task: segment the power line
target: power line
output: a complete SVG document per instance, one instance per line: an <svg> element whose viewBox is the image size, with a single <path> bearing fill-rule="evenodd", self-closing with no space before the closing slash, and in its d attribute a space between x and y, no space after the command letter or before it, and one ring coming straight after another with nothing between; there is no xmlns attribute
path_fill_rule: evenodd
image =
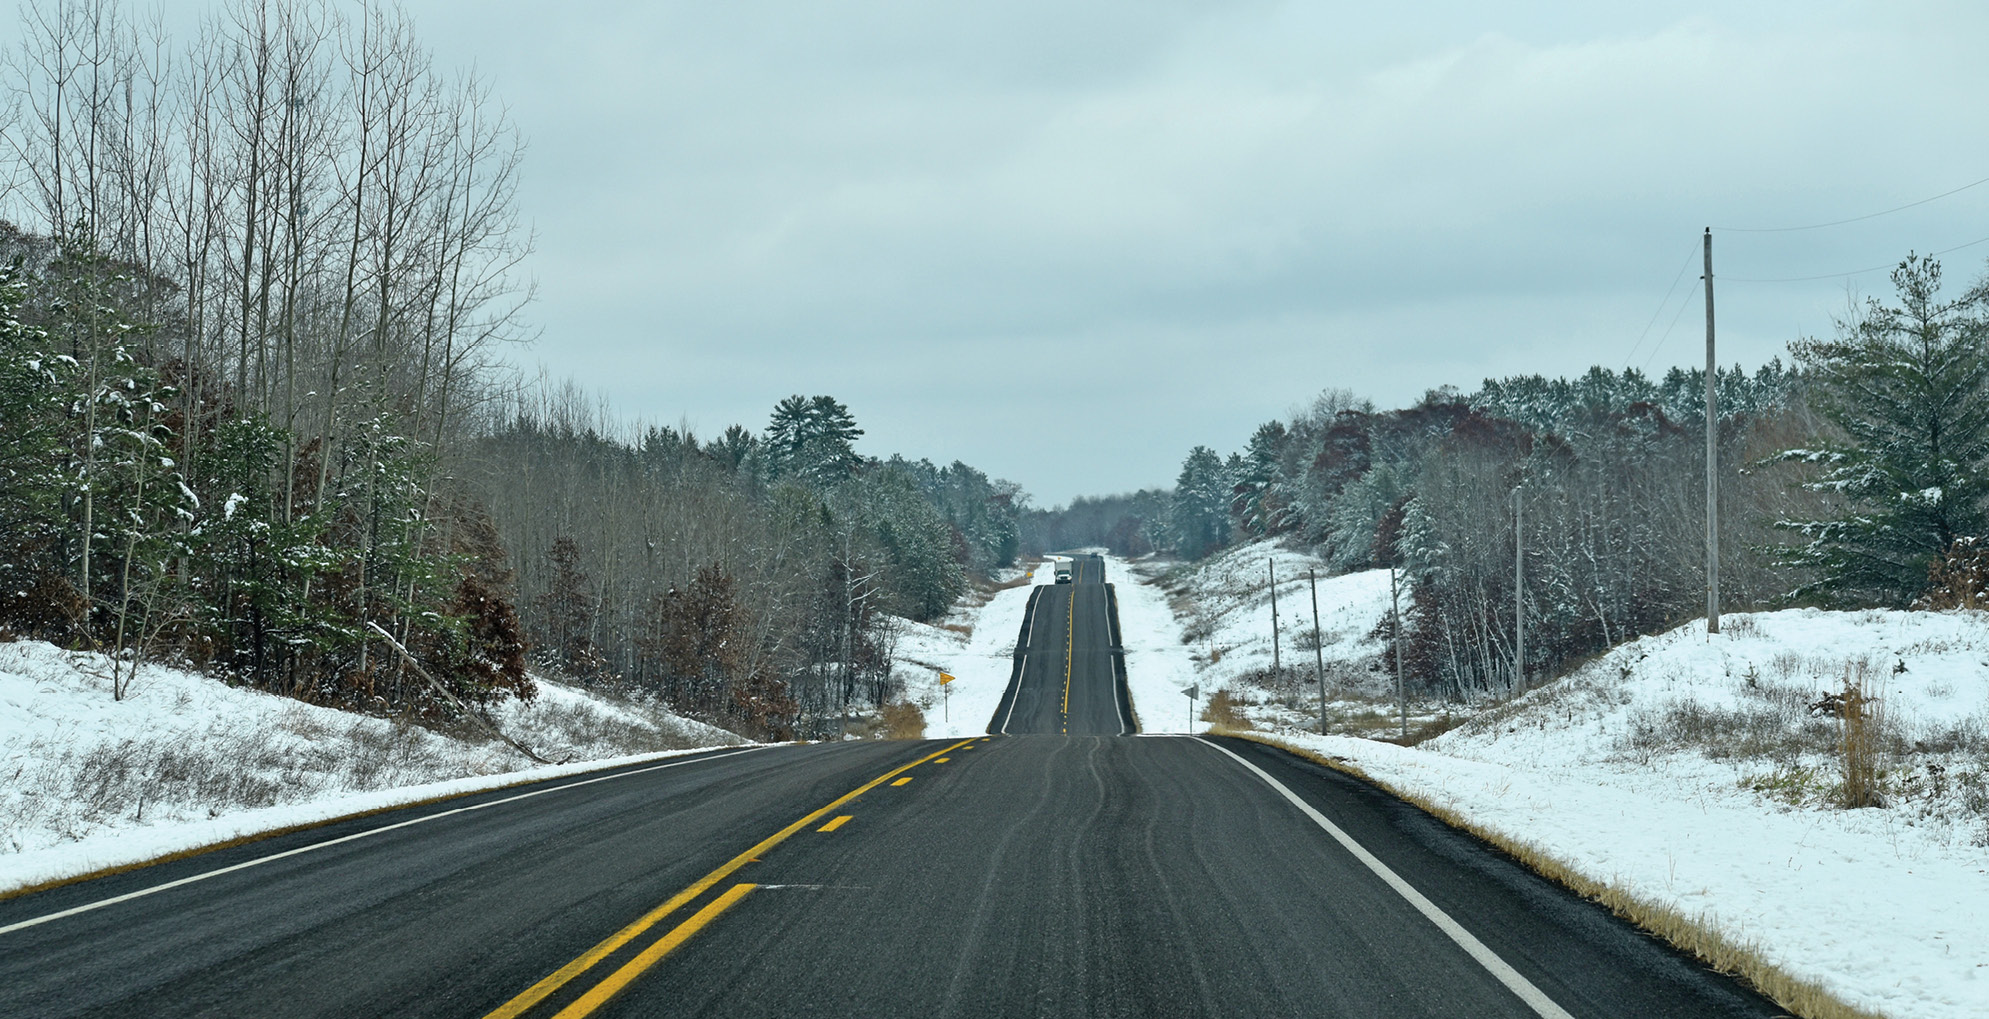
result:
<svg viewBox="0 0 1989 1019"><path fill-rule="evenodd" d="M1693 303L1692 299L1697 293L1696 288L1688 288L1687 293L1687 299L1683 302L1664 333L1639 370L1647 371L1650 365L1662 348L1683 314Z"/></svg>
<svg viewBox="0 0 1989 1019"><path fill-rule="evenodd" d="M1644 342L1670 300L1678 285L1691 265L1693 256L1699 253L1699 243L1696 238L1681 267L1664 296L1627 356L1624 363L1626 368L1634 358L1636 351L1641 348Z"/></svg>
<svg viewBox="0 0 1989 1019"><path fill-rule="evenodd" d="M1827 222L1798 226L1767 228L1746 228L1716 227L1720 232L1758 233L1796 232L1844 225L1880 217L1920 206L1976 187L1989 182L1989 176L1943 193L1878 212Z"/></svg>
<svg viewBox="0 0 1989 1019"><path fill-rule="evenodd" d="M1723 282L1756 283L1781 283L1800 282L1846 278L1897 266L1899 262L1890 262L1884 264L1843 272L1797 277L1773 278L1745 278L1726 276L1718 277ZM1937 257L1989 242L1989 237L1985 237L1959 245L1930 253L1926 257Z"/></svg>

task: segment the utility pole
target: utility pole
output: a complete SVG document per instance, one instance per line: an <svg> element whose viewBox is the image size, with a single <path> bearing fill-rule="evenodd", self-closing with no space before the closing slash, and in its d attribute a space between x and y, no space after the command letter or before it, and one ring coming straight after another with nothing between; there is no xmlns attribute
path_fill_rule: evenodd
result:
<svg viewBox="0 0 1989 1019"><path fill-rule="evenodd" d="M1279 631L1279 618L1277 604L1274 559L1267 559L1267 568L1269 580L1273 630L1273 675L1277 675L1280 671Z"/></svg>
<svg viewBox="0 0 1989 1019"><path fill-rule="evenodd" d="M1323 678L1323 650L1317 605L1316 580L1316 570L1308 568L1308 576L1311 592L1311 601L1314 626L1315 650L1315 676L1319 686L1321 707L1320 724L1320 735L1327 734L1327 693Z"/></svg>
<svg viewBox="0 0 1989 1019"><path fill-rule="evenodd" d="M1401 633L1399 617L1399 598L1396 566L1390 564L1391 592L1391 631L1393 639L1395 664L1398 692L1398 703L1400 719L1400 738L1406 743L1407 730L1406 691Z"/></svg>
<svg viewBox="0 0 1989 1019"><path fill-rule="evenodd" d="M1712 260L1712 237L1708 226L1703 238L1706 329L1706 371L1705 378L1706 400L1706 575L1707 631L1710 636L1720 632L1719 555L1716 378L1714 291Z"/></svg>
<svg viewBox="0 0 1989 1019"><path fill-rule="evenodd" d="M1515 488L1513 495L1515 538L1515 647L1514 692L1518 692L1526 684L1525 655L1523 550L1523 516L1522 487Z"/></svg>

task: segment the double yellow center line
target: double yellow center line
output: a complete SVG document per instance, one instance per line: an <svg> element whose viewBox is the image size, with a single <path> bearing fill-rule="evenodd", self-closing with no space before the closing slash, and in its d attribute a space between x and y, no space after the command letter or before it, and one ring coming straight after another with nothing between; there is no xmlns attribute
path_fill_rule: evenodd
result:
<svg viewBox="0 0 1989 1019"><path fill-rule="evenodd" d="M1064 732L1070 732L1070 649L1072 649L1072 629L1078 620L1078 585L1073 582L1070 586L1070 601L1064 602L1064 719Z"/></svg>
<svg viewBox="0 0 1989 1019"><path fill-rule="evenodd" d="M970 737L880 775L780 830L711 872L491 1012L485 1019L514 1019L529 1010L752 861L849 802L912 769L975 742ZM690 937L758 886L740 883L723 893L558 1013L554 1019L576 1019L589 1014Z"/></svg>
<svg viewBox="0 0 1989 1019"><path fill-rule="evenodd" d="M1067 608L1065 674L1061 711L1061 731L1068 733L1068 719L1073 660L1074 620L1074 609L1077 586L1082 580L1083 564L1081 560L1077 565L1068 593Z"/></svg>

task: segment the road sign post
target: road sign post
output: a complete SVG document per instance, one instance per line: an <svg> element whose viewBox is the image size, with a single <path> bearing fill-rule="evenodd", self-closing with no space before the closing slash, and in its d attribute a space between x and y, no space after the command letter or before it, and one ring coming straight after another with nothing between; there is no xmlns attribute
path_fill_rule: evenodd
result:
<svg viewBox="0 0 1989 1019"><path fill-rule="evenodd" d="M1189 686L1184 692L1190 702L1187 727L1188 732L1193 732L1194 716L1194 708L1199 691L1198 684Z"/></svg>
<svg viewBox="0 0 1989 1019"><path fill-rule="evenodd" d="M943 696L943 722L950 725L950 688L949 684L955 681L956 677L940 671L939 678Z"/></svg>

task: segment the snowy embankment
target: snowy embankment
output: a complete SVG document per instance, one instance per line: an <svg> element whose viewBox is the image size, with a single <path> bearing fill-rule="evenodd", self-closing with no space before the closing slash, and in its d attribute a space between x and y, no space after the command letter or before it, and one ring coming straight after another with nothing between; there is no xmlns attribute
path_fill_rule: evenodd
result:
<svg viewBox="0 0 1989 1019"><path fill-rule="evenodd" d="M1053 570L1028 563L1020 568L1004 572L991 588L973 591L935 626L900 619L894 659L908 701L919 706L925 717L925 735L929 738L959 738L985 733L1010 679L1014 651L1032 588L1054 583ZM943 672L956 678L942 690L939 675Z"/></svg>
<svg viewBox="0 0 1989 1019"><path fill-rule="evenodd" d="M1727 616L1725 634L1708 639L1701 622L1621 646L1574 673L1414 748L1286 730L1275 739L1335 759L1508 844L1531 848L1599 886L1683 917L1753 951L1761 961L1856 1007L1899 1018L1989 1016L1989 620L1981 613L1787 611ZM1823 696L1843 689L1847 675L1875 696L1876 780L1883 807L1844 809L1842 727Z"/></svg>
<svg viewBox="0 0 1989 1019"><path fill-rule="evenodd" d="M1207 726L1189 716L1190 703L1184 692L1199 681L1189 647L1183 646L1167 592L1151 582L1129 562L1106 555L1107 579L1112 582L1120 616L1121 636L1126 654L1127 684L1133 708L1142 733L1199 732Z"/></svg>
<svg viewBox="0 0 1989 1019"><path fill-rule="evenodd" d="M641 704L618 704L542 679L534 701L500 703L491 714L504 732L562 766L538 766L502 743L462 740L387 720L324 708L160 666L142 667L123 701L112 700L107 659L28 641L0 644L0 893L281 829L418 801L742 742L736 735Z"/></svg>

